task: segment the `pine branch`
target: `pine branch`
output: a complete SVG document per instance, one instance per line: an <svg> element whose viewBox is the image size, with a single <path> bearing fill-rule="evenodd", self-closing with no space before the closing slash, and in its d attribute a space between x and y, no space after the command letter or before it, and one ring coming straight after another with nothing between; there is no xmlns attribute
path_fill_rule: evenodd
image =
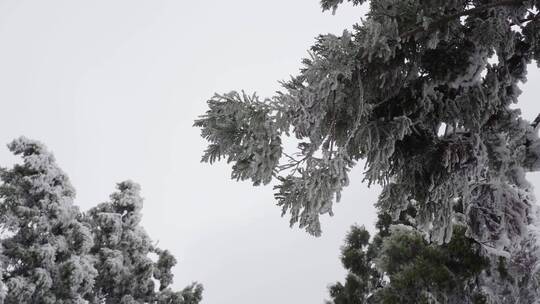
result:
<svg viewBox="0 0 540 304"><path fill-rule="evenodd" d="M441 26L453 20L464 16L468 16L480 13L488 9L496 7L504 6L508 6L519 5L523 3L523 0L504 0L480 6L449 15L435 21L430 24L427 29L422 26L417 27L413 29L403 33L400 36L401 39L407 38L421 32L427 31L428 32L432 31Z"/></svg>

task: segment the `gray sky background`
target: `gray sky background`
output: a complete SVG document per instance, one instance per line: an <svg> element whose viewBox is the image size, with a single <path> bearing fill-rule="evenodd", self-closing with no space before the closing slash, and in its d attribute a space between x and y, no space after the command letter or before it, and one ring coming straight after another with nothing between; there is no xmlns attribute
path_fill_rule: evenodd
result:
<svg viewBox="0 0 540 304"><path fill-rule="evenodd" d="M323 237L315 238L298 229L288 229L288 218L280 218L280 209L274 204L271 187L253 187L248 183L231 182L229 167L225 164L210 165L198 163L206 143L199 137L199 130L191 127L194 119L206 110L206 100L216 92L222 93L241 88L267 97L279 88L278 80L285 80L299 69L301 59L317 34L330 32L338 34L359 20L365 9L345 6L334 16L320 11L318 0L229 1L139 0L48 1L0 0L0 103L3 115L0 121L0 145L22 135L42 141L55 153L58 162L68 174L78 193L77 204L84 210L106 200L118 181L131 179L141 184L145 201L143 224L151 237L177 256L179 263L175 269L175 285L179 288L195 280L205 284L204 303L266 304L285 303L322 303L327 296L327 284L345 277L339 259L339 248L350 225L356 223L372 227L375 219L374 203L380 188L362 185L361 164L352 173L351 186L345 190L342 200L334 209L336 216L323 219ZM534 66L520 103L526 118L535 118L540 109L536 102L539 93L540 73ZM0 151L0 165L7 166L18 160L2 147ZM537 185L540 179L535 176L532 181Z"/></svg>

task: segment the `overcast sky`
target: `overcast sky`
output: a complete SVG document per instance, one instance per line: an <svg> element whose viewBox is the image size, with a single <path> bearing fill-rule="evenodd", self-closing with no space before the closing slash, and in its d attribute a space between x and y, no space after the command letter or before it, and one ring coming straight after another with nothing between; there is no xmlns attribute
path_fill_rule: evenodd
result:
<svg viewBox="0 0 540 304"><path fill-rule="evenodd" d="M318 0L275 0L271 1L229 0L186 1L182 0L136 0L48 1L0 0L0 165L7 166L17 160L3 145L21 134L42 141L55 153L58 163L66 171L77 190L77 204L84 210L106 200L118 181L131 179L141 184L145 201L143 224L150 235L162 247L171 250L180 262L175 269L176 287L180 288L194 280L205 284L204 303L219 304L322 303L327 296L327 285L345 276L339 260L339 248L350 225L357 223L372 227L375 219L374 203L380 188L362 185L361 165L353 171L351 184L334 210L336 216L323 218L323 237L315 238L296 228L290 230L287 218L280 218L280 211L273 200L271 187L253 187L248 183L230 182L230 170L226 164L210 165L198 163L205 144L192 124L195 118L206 110L206 101L215 92L224 93L236 88L269 96L279 88L278 80L284 80L297 71L301 59L317 34L330 32L338 34L361 18L365 9L346 6L334 16L320 11ZM538 100L540 76L535 66L524 89L522 108L526 118L534 118L540 110Z"/></svg>

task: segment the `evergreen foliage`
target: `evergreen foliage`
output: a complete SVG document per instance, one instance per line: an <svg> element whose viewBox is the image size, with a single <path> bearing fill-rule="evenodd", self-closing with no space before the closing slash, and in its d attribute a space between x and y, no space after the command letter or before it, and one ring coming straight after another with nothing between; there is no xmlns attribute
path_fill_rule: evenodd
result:
<svg viewBox="0 0 540 304"><path fill-rule="evenodd" d="M3 232L0 236L0 260L2 272L0 283L0 303L11 304L70 304L77 303L144 304L148 303L195 304L201 300L202 287L196 283L180 292L174 292L168 287L172 282L171 268L176 264L174 257L167 251L155 247L140 225L142 202L137 184L129 181L118 184L118 192L111 195L111 202L102 204L83 214L74 204L75 192L66 174L58 167L53 156L41 143L21 137L8 145L13 153L22 157L24 163L0 170L0 228ZM150 259L150 252L158 255L157 262ZM154 286L154 280L160 281L159 288Z"/></svg>
<svg viewBox="0 0 540 304"><path fill-rule="evenodd" d="M319 215L332 214L332 206L349 182L348 171L360 161L365 163L365 181L379 184L384 188L376 206L395 220L412 203L416 211L415 228L429 244L448 246L455 231L455 205L459 200L463 210L459 223L465 227L464 235L481 245L482 254L490 260L493 268L501 258L513 283L484 271L476 283L485 292L487 301L495 303L531 303L540 297L540 232L539 212L525 174L540 169L537 124L524 121L514 106L520 93L519 83L526 81L527 66L534 61L540 66L539 1L501 0L404 1L390 0L369 1L369 12L364 20L339 36L329 34L318 37L299 74L283 84L283 91L267 99L234 92L216 96L208 101L209 110L195 122L210 144L202 160L211 163L222 158L233 164L232 178L252 181L256 185L275 182L275 197L284 214L290 214L292 226L296 223L313 235L321 234ZM281 143L284 136L294 136L298 141L298 149L292 152L283 150ZM322 0L322 9L335 11L344 0ZM348 0L355 6L368 1ZM408 234L407 241L414 241L416 236Z"/></svg>
<svg viewBox="0 0 540 304"><path fill-rule="evenodd" d="M461 224L454 226L454 235L449 243L441 245L427 242L420 231L414 226L415 209L410 207L402 213L396 222L386 213L380 214L377 224L378 232L370 242L369 232L363 227L353 226L346 238L345 244L342 248L341 260L348 273L344 284L338 282L330 287L331 304L384 303L472 303L477 304L486 303L486 295L477 283L482 272L489 272L490 260L481 254L481 245L465 235L466 227Z"/></svg>

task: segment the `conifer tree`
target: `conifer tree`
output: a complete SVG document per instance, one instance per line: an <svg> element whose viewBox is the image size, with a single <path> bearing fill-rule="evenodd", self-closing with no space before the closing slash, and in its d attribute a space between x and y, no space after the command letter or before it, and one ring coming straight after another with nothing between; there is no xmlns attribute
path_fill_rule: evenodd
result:
<svg viewBox="0 0 540 304"><path fill-rule="evenodd" d="M0 186L0 212L1 228L5 231L2 239L3 281L8 288L5 303L85 303L85 299L91 294L97 272L93 265L89 251L94 243L90 229L79 220L79 210L73 203L75 192L67 177L56 164L53 156L39 143L24 138L20 138L10 143L9 148L14 154L23 156L23 164L17 164L11 169L1 169L0 177L3 182Z"/></svg>
<svg viewBox="0 0 540 304"><path fill-rule="evenodd" d="M140 186L130 180L117 184L118 192L112 193L110 202L103 203L88 211L87 216L95 237L95 244L91 251L97 260L96 265L99 274L96 280L95 294L100 303L112 304L116 303L125 304L154 303L183 304L198 303L201 299L202 287L196 283L180 292L173 292L169 287L173 279L171 269L176 263L176 259L168 251L157 248L141 226L139 226L142 216L143 199L139 195ZM152 260L150 254L154 254L158 257L156 261ZM155 286L154 280L159 281L159 286Z"/></svg>
<svg viewBox="0 0 540 304"><path fill-rule="evenodd" d="M202 286L194 284L179 292L174 292L168 287L172 282L171 268L177 263L169 251L157 249L139 224L141 216L142 200L139 195L139 186L132 182L123 182L118 185L119 191L111 196L111 202L103 204L84 214L74 204L75 192L67 176L57 165L54 157L42 143L20 137L7 146L14 154L22 156L23 162L8 169L0 168L0 228L3 232L0 236L0 304L71 304L82 303L101 304L105 303L136 304L195 304L201 301ZM150 258L149 253L157 253L156 262ZM154 287L153 278L160 282L160 287Z"/></svg>
<svg viewBox="0 0 540 304"><path fill-rule="evenodd" d="M455 0L449 1L399 0L371 0L366 18L341 35L321 35L317 39L299 74L283 84L283 91L268 99L235 91L215 96L208 101L209 110L194 123L210 143L201 160L211 163L223 158L232 164L232 179L251 180L255 186L275 181L277 203L292 221L314 235L321 234L319 215L332 214L332 206L349 182L348 171L360 161L365 163L365 182L381 184L383 190L376 205L381 213L389 214L395 221L411 203L416 210L415 228L430 245L450 244L455 230L455 202L461 202L465 235L481 246L481 254L490 260L490 267L482 273L476 283L490 303L532 303L540 297L540 218L530 184L525 180L525 173L540 169L537 122L525 122L514 107L520 94L519 83L525 82L528 64L540 65L540 30L539 1L501 0ZM283 150L282 139L288 135L298 139L298 149L292 152ZM323 10L335 11L345 0L321 0ZM511 281L492 275L501 259ZM365 4L366 0L348 0L354 5Z"/></svg>

